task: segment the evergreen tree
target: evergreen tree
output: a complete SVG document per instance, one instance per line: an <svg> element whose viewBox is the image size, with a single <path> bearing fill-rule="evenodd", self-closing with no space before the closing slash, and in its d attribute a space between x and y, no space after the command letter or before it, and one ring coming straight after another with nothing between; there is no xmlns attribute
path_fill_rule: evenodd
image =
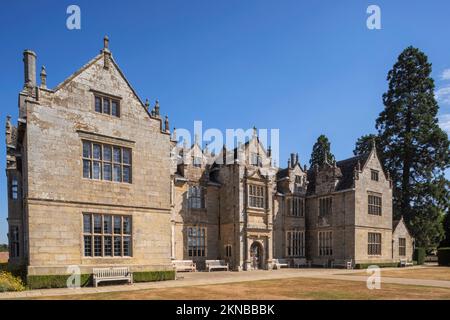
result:
<svg viewBox="0 0 450 320"><path fill-rule="evenodd" d="M320 135L317 140L313 147L313 148L310 160L310 166L312 167L317 164L319 166L320 166L324 163L325 157L325 153L327 158L326 160L330 163L334 162L335 158L333 154L331 153L330 148L330 143L328 139L325 135Z"/></svg>
<svg viewBox="0 0 450 320"><path fill-rule="evenodd" d="M377 151L379 151L378 149L379 139L377 135L373 134L368 134L370 135L364 135L359 138L358 139L355 145L355 150L354 148L353 152L355 156L364 154L370 152L372 149L372 145L374 141L375 140Z"/></svg>
<svg viewBox="0 0 450 320"><path fill-rule="evenodd" d="M443 227L445 236L444 240L440 243L440 247L450 247L450 214L446 214L446 215L443 222Z"/></svg>
<svg viewBox="0 0 450 320"><path fill-rule="evenodd" d="M449 184L444 175L444 170L450 166L449 155L449 142L447 134L438 126L437 112L439 108L434 96L434 81L430 76L432 68L426 55L416 48L408 47L400 55L392 70L388 74L389 89L383 96L383 101L385 108L380 114L376 122L376 127L378 131L378 149L386 169L390 172L394 185L394 214L397 218L403 215L416 240L417 245L430 248L437 245L443 236L442 218L444 213L448 211L449 201Z"/></svg>

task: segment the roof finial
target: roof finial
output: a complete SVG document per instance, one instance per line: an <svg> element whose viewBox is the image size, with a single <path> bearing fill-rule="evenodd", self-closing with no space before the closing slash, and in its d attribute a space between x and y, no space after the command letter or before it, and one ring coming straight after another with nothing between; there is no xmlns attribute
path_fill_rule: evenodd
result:
<svg viewBox="0 0 450 320"><path fill-rule="evenodd" d="M194 144L197 144L198 146L199 142L199 136L200 135L196 134L194 136Z"/></svg>
<svg viewBox="0 0 450 320"><path fill-rule="evenodd" d="M257 135L257 130L256 126L253 126L253 137L256 137Z"/></svg>
<svg viewBox="0 0 450 320"><path fill-rule="evenodd" d="M175 126L173 130L172 140L175 141L177 140L177 136L176 129Z"/></svg>
<svg viewBox="0 0 450 320"><path fill-rule="evenodd" d="M328 153L326 149L326 148L323 149L324 155L323 153L324 159L324 164L328 164Z"/></svg>
<svg viewBox="0 0 450 320"><path fill-rule="evenodd" d="M109 37L106 35L105 34L103 41L104 45L104 49L109 49Z"/></svg>
<svg viewBox="0 0 450 320"><path fill-rule="evenodd" d="M47 77L46 70L45 66L42 66L40 74L41 84L41 88L45 88L44 89L47 87L46 84L46 79Z"/></svg>
<svg viewBox="0 0 450 320"><path fill-rule="evenodd" d="M155 116L159 117L160 115L160 110L159 101L157 100L156 99L154 108L155 114Z"/></svg>
<svg viewBox="0 0 450 320"><path fill-rule="evenodd" d="M371 142L372 150L376 150L376 138L374 137L372 137Z"/></svg>
<svg viewBox="0 0 450 320"><path fill-rule="evenodd" d="M168 115L166 115L165 118L165 132L169 133L170 132L169 121Z"/></svg>

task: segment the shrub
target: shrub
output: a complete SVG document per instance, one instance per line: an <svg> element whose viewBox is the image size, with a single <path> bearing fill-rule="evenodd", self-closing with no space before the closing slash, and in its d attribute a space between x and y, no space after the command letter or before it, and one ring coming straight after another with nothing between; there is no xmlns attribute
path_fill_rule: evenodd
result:
<svg viewBox="0 0 450 320"><path fill-rule="evenodd" d="M171 270L169 271L157 271L137 272L133 272L133 281L136 282L150 282L155 281L174 280L175 278L175 271Z"/></svg>
<svg viewBox="0 0 450 320"><path fill-rule="evenodd" d="M32 275L27 277L27 285L30 289L57 288L63 288L67 287L67 279L72 275ZM90 284L91 274L81 274L80 284L82 288Z"/></svg>
<svg viewBox="0 0 450 320"><path fill-rule="evenodd" d="M424 264L425 260L426 254L425 248L424 248L419 247L415 248L413 255L413 260L418 262L416 263L419 265L420 265Z"/></svg>
<svg viewBox="0 0 450 320"><path fill-rule="evenodd" d="M25 286L20 278L13 275L9 272L4 271L0 271L0 292L13 291L21 291L25 290Z"/></svg>
<svg viewBox="0 0 450 320"><path fill-rule="evenodd" d="M445 247L447 248L439 248L438 251L437 256L438 254L438 264L441 266L450 266L450 247Z"/></svg>
<svg viewBox="0 0 450 320"><path fill-rule="evenodd" d="M355 264L355 269L366 269L370 266L374 265L380 267L380 268L395 267L399 267L399 263L395 262L389 263L379 263L373 262L375 263L365 263Z"/></svg>

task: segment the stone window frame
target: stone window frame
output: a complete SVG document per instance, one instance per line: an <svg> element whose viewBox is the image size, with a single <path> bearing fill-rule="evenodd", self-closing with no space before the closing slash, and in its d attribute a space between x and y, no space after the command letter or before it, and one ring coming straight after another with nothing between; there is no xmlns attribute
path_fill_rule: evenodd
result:
<svg viewBox="0 0 450 320"><path fill-rule="evenodd" d="M200 184L190 184L192 185L188 185L188 190L187 195L188 205L189 209L199 210L200 209L205 209L205 189L204 187L199 185Z"/></svg>
<svg viewBox="0 0 450 320"><path fill-rule="evenodd" d="M92 259L127 258L133 258L133 219L131 215L114 214L90 212L84 212L82 215L82 257ZM110 217L110 232L106 231L105 217ZM100 238L100 255L96 254L96 245L95 241ZM100 231L96 231L95 217L100 217ZM110 254L107 254L105 248L107 248L105 240L106 238L110 239ZM90 231L86 229L85 217L90 217L89 222ZM120 232L116 232L117 228L116 222L118 217L120 220ZM116 239L120 239L120 245L117 247L121 254L117 254ZM128 253L126 252L125 245L125 240L128 239ZM90 247L89 252L86 246L87 240L89 238ZM125 219L128 219L128 228L125 226ZM129 233L127 233L127 229L129 229ZM90 252L90 255L85 253Z"/></svg>
<svg viewBox="0 0 450 320"><path fill-rule="evenodd" d="M226 246L225 244L225 257L227 258L231 258L232 256L232 246L231 244L227 244Z"/></svg>
<svg viewBox="0 0 450 320"><path fill-rule="evenodd" d="M371 180L373 181L377 181L378 183L379 179L379 171L377 170L371 169Z"/></svg>
<svg viewBox="0 0 450 320"><path fill-rule="evenodd" d="M292 197L287 198L287 203L288 209L287 211L289 216L296 217L300 217L300 218L304 217L305 213L305 202L304 198L296 196L292 196Z"/></svg>
<svg viewBox="0 0 450 320"><path fill-rule="evenodd" d="M333 231L331 230L326 230L322 231L318 231L318 255L321 256L332 256L333 254Z"/></svg>
<svg viewBox="0 0 450 320"><path fill-rule="evenodd" d="M207 257L207 228L203 226L188 226L186 230L186 239L187 243L186 248L188 257ZM193 232L195 229L195 235Z"/></svg>
<svg viewBox="0 0 450 320"><path fill-rule="evenodd" d="M9 226L9 231L8 235L9 241L9 257L13 259L16 259L21 257L20 241L20 226L18 225L13 224Z"/></svg>
<svg viewBox="0 0 450 320"><path fill-rule="evenodd" d="M10 179L9 192L9 198L12 200L18 200L19 198L19 182L17 176L13 175Z"/></svg>
<svg viewBox="0 0 450 320"><path fill-rule="evenodd" d="M399 237L398 240L398 244L399 256L406 256L406 238L404 237Z"/></svg>
<svg viewBox="0 0 450 320"><path fill-rule="evenodd" d="M333 211L332 204L333 206L333 197L331 196L326 196L324 197L320 197L318 201L318 213L319 217L322 217L327 215L331 215Z"/></svg>
<svg viewBox="0 0 450 320"><path fill-rule="evenodd" d="M258 209L266 209L266 194L265 185L255 184L249 183L247 186L248 202L248 206L249 208Z"/></svg>
<svg viewBox="0 0 450 320"><path fill-rule="evenodd" d="M286 250L286 257L305 257L305 231L303 230L290 230L285 232Z"/></svg>
<svg viewBox="0 0 450 320"><path fill-rule="evenodd" d="M133 154L133 150L132 148L110 143L81 138L82 152L82 177L85 179L96 181L132 184ZM100 155L97 159L94 154L94 145L100 145ZM115 180L115 169L118 165L120 169L120 181ZM105 179L105 166L110 166L110 179ZM105 148L111 149L110 160L105 160ZM94 165L99 164L99 177L94 177ZM120 149L120 160L118 161L114 160L115 150ZM124 162L124 150L129 151L129 159L128 163ZM124 168L128 168L129 172L128 177L128 181L124 181ZM89 171L88 176L85 175L85 163L89 163ZM85 156L85 144L90 144L89 150L89 154Z"/></svg>
<svg viewBox="0 0 450 320"><path fill-rule="evenodd" d="M378 216L382 216L382 194L370 192L369 191L367 199L368 203L368 214L371 215Z"/></svg>
<svg viewBox="0 0 450 320"><path fill-rule="evenodd" d="M382 254L382 234L378 232L368 232L368 250L367 254L370 256L381 256Z"/></svg>
<svg viewBox="0 0 450 320"><path fill-rule="evenodd" d="M122 117L121 116L121 97L116 96L96 91L92 90L91 91L93 92L94 100L94 112L98 114L102 114L118 118ZM108 110L109 111L105 112L105 104L106 100L108 103ZM114 102L116 105L116 111L117 112L113 113L113 106ZM97 102L99 101L101 102L98 106Z"/></svg>

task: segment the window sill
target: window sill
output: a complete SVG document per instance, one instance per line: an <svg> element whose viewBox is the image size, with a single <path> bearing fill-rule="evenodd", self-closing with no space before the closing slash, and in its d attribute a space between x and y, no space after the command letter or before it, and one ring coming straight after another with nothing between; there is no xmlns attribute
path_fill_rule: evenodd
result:
<svg viewBox="0 0 450 320"><path fill-rule="evenodd" d="M87 182L102 183L106 183L119 185L124 186L131 186L132 184L132 182L120 182L107 180L93 179L82 177L82 180Z"/></svg>
<svg viewBox="0 0 450 320"><path fill-rule="evenodd" d="M82 259L93 260L98 259L98 260L115 259L119 260L120 259L124 259L128 260L134 258L131 256L100 256L95 257L83 256Z"/></svg>

